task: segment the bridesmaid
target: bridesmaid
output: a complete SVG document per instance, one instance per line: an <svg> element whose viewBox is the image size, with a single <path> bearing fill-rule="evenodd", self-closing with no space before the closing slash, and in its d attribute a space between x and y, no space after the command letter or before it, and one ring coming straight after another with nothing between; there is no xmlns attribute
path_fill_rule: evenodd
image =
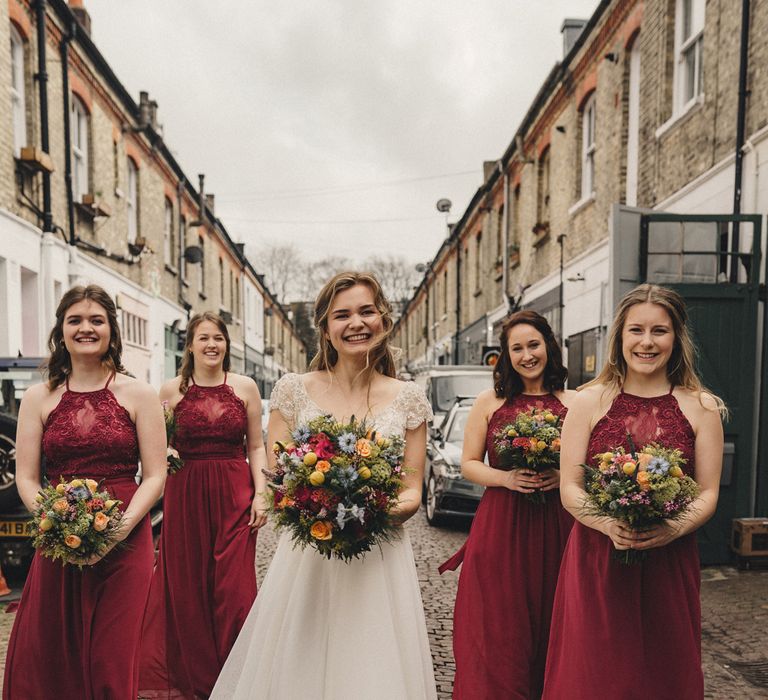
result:
<svg viewBox="0 0 768 700"><path fill-rule="evenodd" d="M541 694L552 605L561 557L573 520L562 508L557 490L560 478L557 468L538 473L529 469L506 469L500 466L493 442L494 432L514 421L519 413L534 408L546 409L562 418L574 392L563 390L568 371L563 366L560 348L546 319L532 310L514 313L503 326L500 339L501 355L494 371L494 389L480 393L468 417L463 446L462 473L469 480L487 487L475 516L467 543L439 571L454 570L463 561L455 606L453 647L456 666L453 695L454 699L482 700L539 698ZM539 491L545 494L545 503L535 503L524 496ZM491 467L482 463L487 452Z"/></svg>
<svg viewBox="0 0 768 700"><path fill-rule="evenodd" d="M256 596L255 552L256 530L266 522L266 513L254 492L255 480L267 463L261 427L261 396L252 378L230 373L230 339L226 325L218 315L206 312L193 316L187 326L185 351L180 376L164 384L159 395L173 409L177 428L173 444L184 461L183 469L169 477L164 500L164 519L158 563L152 581L152 588L144 628L140 685L142 697L207 698Z"/></svg>
<svg viewBox="0 0 768 700"><path fill-rule="evenodd" d="M124 504L122 537L126 545L100 559L95 556L83 570L36 555L29 572L9 642L3 690L4 700L41 698L136 699L138 688L138 663L141 621L146 605L153 565L153 550L148 511L162 493L165 477L165 451L162 413L154 389L126 375L121 363L122 346L114 302L102 288L91 285L71 288L61 299L49 340L50 355L46 364L48 382L28 388L22 401L17 428L17 485L21 498L30 511L36 510L35 498L41 486L41 451L45 454L48 476L52 482L76 477L96 479ZM136 483L138 457L142 463L141 485Z"/></svg>
<svg viewBox="0 0 768 700"><path fill-rule="evenodd" d="M723 442L722 416L726 413L723 401L704 390L694 366L695 350L687 328L685 304L677 292L645 283L628 293L620 303L608 340L608 361L598 377L581 391L573 402L563 430L561 494L564 505L577 520L565 551L556 595L543 696L551 700L606 698L670 700L700 700L704 694L701 664L700 573L695 531L714 514L718 498ZM627 432L637 447L655 441L669 448L680 448L687 460L685 471L696 479L702 492L683 518L636 532L618 520L585 515L582 464L598 453L621 446L631 450ZM611 557L613 550L647 550L647 560L635 565L622 564Z"/></svg>

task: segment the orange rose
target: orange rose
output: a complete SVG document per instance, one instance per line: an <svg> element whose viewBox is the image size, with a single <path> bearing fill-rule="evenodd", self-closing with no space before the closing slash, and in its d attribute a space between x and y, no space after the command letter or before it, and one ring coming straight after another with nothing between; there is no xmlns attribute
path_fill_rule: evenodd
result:
<svg viewBox="0 0 768 700"><path fill-rule="evenodd" d="M295 501L286 496L282 496L284 497L277 503L277 508L282 509L288 507L292 507L295 503Z"/></svg>
<svg viewBox="0 0 768 700"><path fill-rule="evenodd" d="M69 505L66 499L59 499L54 502L52 507L55 512L60 514L65 512L69 509Z"/></svg>
<svg viewBox="0 0 768 700"><path fill-rule="evenodd" d="M646 470L648 465L653 458L653 456L649 454L645 453L640 453L637 460L640 470L642 471Z"/></svg>
<svg viewBox="0 0 768 700"><path fill-rule="evenodd" d="M71 534L66 536L65 540L65 544L69 547L73 549L78 548L81 544L81 538L76 535Z"/></svg>
<svg viewBox="0 0 768 700"><path fill-rule="evenodd" d="M555 438L552 443L551 448L553 452L557 452L560 451L561 441L559 438Z"/></svg>
<svg viewBox="0 0 768 700"><path fill-rule="evenodd" d="M327 521L317 521L310 527L310 533L312 537L318 540L330 540L332 537L332 524Z"/></svg>
<svg viewBox="0 0 768 700"><path fill-rule="evenodd" d="M97 512L94 517L93 524L94 530L99 531L103 531L107 526L109 522L110 518L102 512Z"/></svg>
<svg viewBox="0 0 768 700"><path fill-rule="evenodd" d="M324 473L329 471L332 465L326 460L321 460L316 463L315 468L316 471L324 472Z"/></svg>
<svg viewBox="0 0 768 700"><path fill-rule="evenodd" d="M358 455L364 458L370 457L371 453L371 443L364 439L359 439L356 444L356 451Z"/></svg>
<svg viewBox="0 0 768 700"><path fill-rule="evenodd" d="M639 486L640 486L641 490L646 491L650 488L650 477L647 471L639 471L636 478Z"/></svg>

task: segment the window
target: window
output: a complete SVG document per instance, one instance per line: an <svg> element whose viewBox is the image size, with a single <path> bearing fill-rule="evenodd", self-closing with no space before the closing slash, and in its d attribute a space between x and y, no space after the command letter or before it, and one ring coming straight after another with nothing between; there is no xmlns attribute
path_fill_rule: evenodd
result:
<svg viewBox="0 0 768 700"><path fill-rule="evenodd" d="M675 28L676 61L675 92L675 112L681 112L702 93L702 57L705 8L705 0L677 0L677 6Z"/></svg>
<svg viewBox="0 0 768 700"><path fill-rule="evenodd" d="M538 183L537 216L537 223L548 223L550 219L550 148L548 147L540 154L538 165Z"/></svg>
<svg viewBox="0 0 768 700"><path fill-rule="evenodd" d="M443 313L447 315L448 310L449 306L448 301L448 273L446 269L443 273Z"/></svg>
<svg viewBox="0 0 768 700"><path fill-rule="evenodd" d="M205 242L203 236L198 236L198 244L200 248L201 252L201 260L199 264L199 290L198 290L200 294L205 294L205 281L206 283L205 274Z"/></svg>
<svg viewBox="0 0 768 700"><path fill-rule="evenodd" d="M500 262L503 256L504 236L504 205L502 204L499 208L497 214L497 225L496 248L496 259L497 263Z"/></svg>
<svg viewBox="0 0 768 700"><path fill-rule="evenodd" d="M138 170L136 165L131 158L127 158L127 190L126 199L128 223L128 243L135 243L137 238L139 229L138 206Z"/></svg>
<svg viewBox="0 0 768 700"><path fill-rule="evenodd" d="M70 126L72 150L72 186L74 201L81 202L84 194L89 193L89 136L88 113L80 99L72 94L70 109Z"/></svg>
<svg viewBox="0 0 768 700"><path fill-rule="evenodd" d="M223 259L219 257L219 262L220 290L220 298L221 306L224 307L225 305L225 279Z"/></svg>
<svg viewBox="0 0 768 700"><path fill-rule="evenodd" d="M16 28L11 23L10 32L11 70L11 85L10 90L13 121L13 133L14 155L18 157L22 147L27 146L26 123L25 82L24 44Z"/></svg>
<svg viewBox="0 0 768 700"><path fill-rule="evenodd" d="M135 314L122 309L122 313L121 328L124 342L143 347L148 347L147 320L142 318Z"/></svg>
<svg viewBox="0 0 768 700"><path fill-rule="evenodd" d="M166 264L175 268L176 249L173 231L173 207L170 201L166 198L164 202L164 252Z"/></svg>
<svg viewBox="0 0 768 700"><path fill-rule="evenodd" d="M636 37L629 55L629 67L627 87L628 97L627 120L626 171L625 203L629 206L637 206L639 139L640 55L639 42Z"/></svg>
<svg viewBox="0 0 768 700"><path fill-rule="evenodd" d="M235 278L235 290L234 307L233 311L235 316L239 318L240 316L240 289L239 278Z"/></svg>
<svg viewBox="0 0 768 700"><path fill-rule="evenodd" d="M230 304L229 307L236 316L237 309L235 305L234 282L234 274L231 268L229 271L229 300Z"/></svg>
<svg viewBox="0 0 768 700"><path fill-rule="evenodd" d="M482 260L482 234L481 232L477 234L475 241L475 290L479 291L481 288L482 271L483 267Z"/></svg>
<svg viewBox="0 0 768 700"><path fill-rule="evenodd" d="M186 226L186 219L182 215L179 220L179 233L180 249L182 273L182 278L186 280L188 273L188 268L186 260L183 254L187 247Z"/></svg>
<svg viewBox="0 0 768 700"><path fill-rule="evenodd" d="M595 128L596 114L594 92L587 100L584 105L582 115L582 149L581 172L581 199L587 199L593 195L594 187L595 163L594 165L595 142Z"/></svg>

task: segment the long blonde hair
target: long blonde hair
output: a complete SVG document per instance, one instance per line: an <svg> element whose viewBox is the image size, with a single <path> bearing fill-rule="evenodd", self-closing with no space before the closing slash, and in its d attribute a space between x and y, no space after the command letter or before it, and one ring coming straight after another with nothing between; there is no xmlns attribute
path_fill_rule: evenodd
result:
<svg viewBox="0 0 768 700"><path fill-rule="evenodd" d="M620 390L626 380L627 366L623 353L622 334L630 308L638 304L647 303L658 305L666 311L670 318L674 335L674 345L666 370L668 379L673 386L679 386L696 393L701 397L702 392L710 393L717 404L717 410L727 418L727 409L723 400L704 387L695 367L697 351L688 329L688 316L683 298L678 293L671 289L651 284L642 284L628 292L620 301L609 334L607 352L607 360L598 376L583 386L602 385L616 392Z"/></svg>
<svg viewBox="0 0 768 700"><path fill-rule="evenodd" d="M181 379L179 387L180 394L185 394L188 388L190 379L194 371L194 358L191 348L193 342L196 329L202 322L208 321L216 325L224 337L226 342L226 349L223 364L223 371L228 372L231 364L230 349L230 337L226 325L221 317L213 312L206 311L194 315L187 324L182 362L180 369L180 375Z"/></svg>
<svg viewBox="0 0 768 700"><path fill-rule="evenodd" d="M318 351L310 363L309 370L331 370L338 360L338 353L326 336L328 325L328 316L334 300L337 294L359 284L367 285L373 294L375 306L382 318L383 331L368 353L364 372L375 370L386 376L396 377L396 369L394 356L389 343L394 325L392 317L392 307L385 297L380 283L372 273L349 271L337 274L326 283L318 294L314 308L314 323L318 333Z"/></svg>

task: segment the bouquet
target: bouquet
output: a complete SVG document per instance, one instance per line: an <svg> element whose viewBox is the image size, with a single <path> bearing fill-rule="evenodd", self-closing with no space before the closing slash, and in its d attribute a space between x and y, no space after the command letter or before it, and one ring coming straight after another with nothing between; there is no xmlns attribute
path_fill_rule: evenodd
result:
<svg viewBox="0 0 768 700"><path fill-rule="evenodd" d="M169 405L169 403L166 399L162 404L165 422L167 446L167 470L169 475L172 475L183 469L184 463L175 448L172 447L172 440L176 433L176 422L174 412Z"/></svg>
<svg viewBox="0 0 768 700"><path fill-rule="evenodd" d="M628 434L631 449L628 453L622 447L593 456L597 466L582 465L585 469L586 510L588 514L622 520L633 528L640 529L657 524L666 519L674 520L683 516L700 491L696 481L684 474L682 466L687 462L679 449L670 449L654 442L637 451ZM647 550L631 550L614 551L615 556L625 564L639 563L647 557Z"/></svg>
<svg viewBox="0 0 768 700"><path fill-rule="evenodd" d="M389 510L396 504L402 487L404 439L397 437L384 437L353 418L347 423L339 423L327 414L293 430L291 443L277 442L273 448L277 458L275 472L265 471L272 496L269 508L278 526L288 528L295 542L303 546L310 545L327 558L335 557L347 561L363 555L374 546L390 539L398 532L389 517Z"/></svg>
<svg viewBox="0 0 768 700"><path fill-rule="evenodd" d="M561 419L549 410L533 408L528 411L519 413L514 422L499 429L493 436L493 441L500 468L526 468L539 472L552 468L559 468ZM545 494L538 491L534 493L525 494L526 498L538 503L545 503Z"/></svg>
<svg viewBox="0 0 768 700"><path fill-rule="evenodd" d="M62 481L54 487L48 483L36 496L39 507L32 520L35 533L33 544L43 556L61 560L63 564L75 564L82 568L91 556L103 554L117 538L123 513L117 508L122 502L112 498L106 490L100 489L99 484L92 479L73 478L70 482Z"/></svg>

